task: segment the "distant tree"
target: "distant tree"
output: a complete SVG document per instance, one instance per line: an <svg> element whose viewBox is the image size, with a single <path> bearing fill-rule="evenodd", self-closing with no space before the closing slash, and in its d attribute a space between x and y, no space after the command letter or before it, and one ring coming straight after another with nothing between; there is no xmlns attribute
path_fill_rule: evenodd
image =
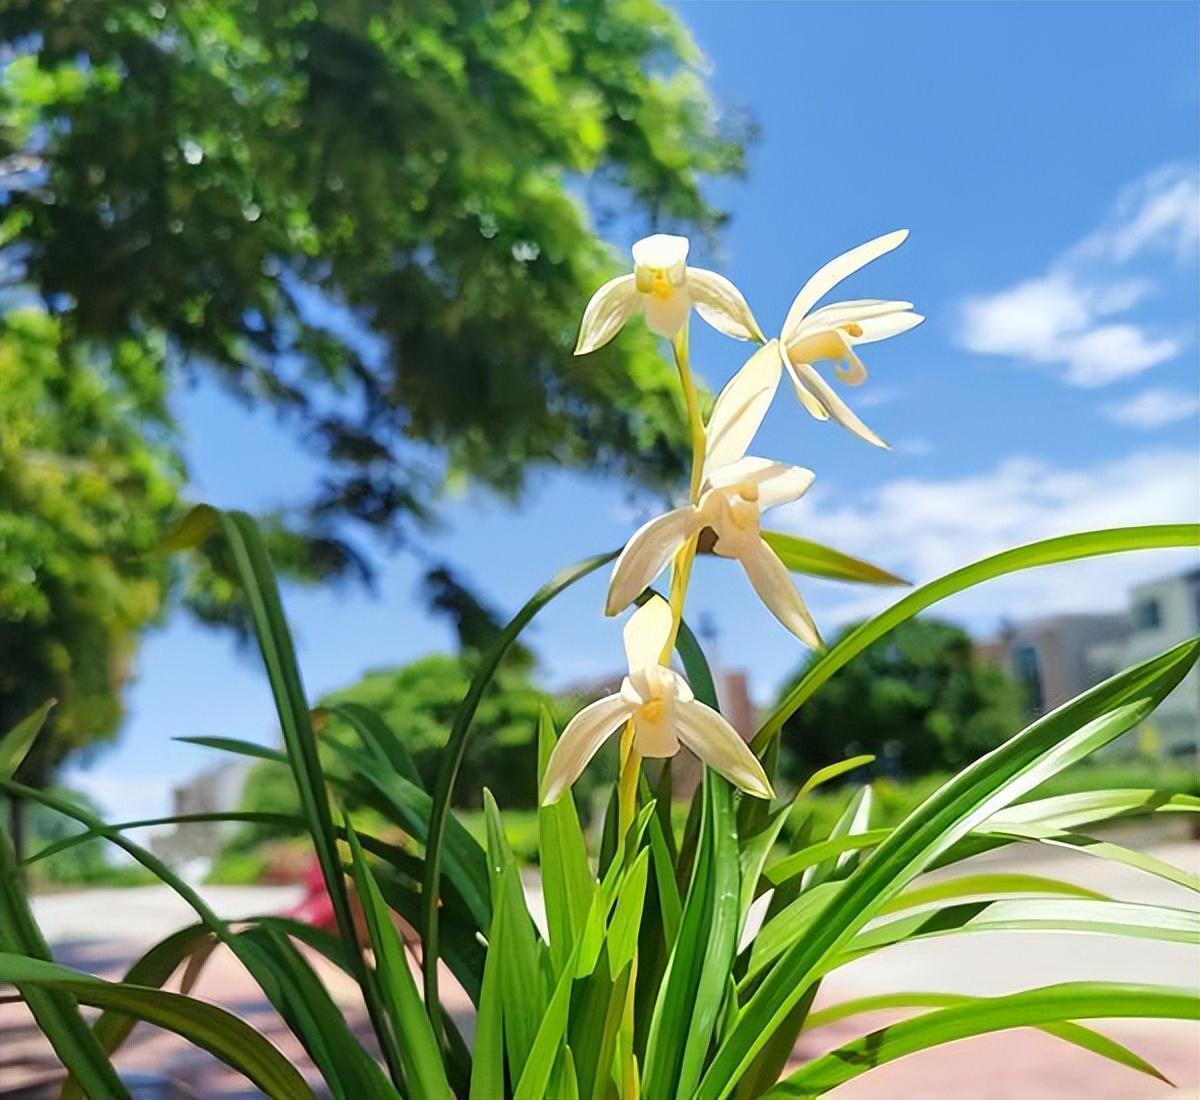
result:
<svg viewBox="0 0 1200 1100"><path fill-rule="evenodd" d="M435 519L438 494L469 479L515 495L531 462L620 471L651 484L677 473L685 447L675 385L643 330L581 361L570 355L580 304L617 267L591 224L624 217L633 231L654 224L712 233L723 218L702 196L701 179L741 171L745 125L721 123L697 74L697 54L675 16L653 0L614 4L601 0L327 0L319 4L282 1L10 0L0 11L0 312L0 729L52 694L62 701L24 777L41 781L65 754L114 734L139 631L159 616L182 574L144 552L182 508L183 468L166 398L174 384L208 373L241 399L274 409L310 451L325 456L325 474L307 498L284 502L269 523L277 566L302 577L370 574L357 540L372 531L393 547L415 539ZM215 540L181 582L189 606L207 623L240 622L237 595ZM429 595L468 635L473 628L467 583L432 567Z"/></svg>
<svg viewBox="0 0 1200 1100"><path fill-rule="evenodd" d="M0 91L0 221L8 228L7 273L59 314L66 338L102 344L153 337L176 373L211 372L245 399L274 407L328 465L304 515L319 530L347 517L401 538L426 518L438 487L467 477L515 493L529 462L624 469L645 480L678 472L683 436L672 379L645 332L580 361L570 355L581 303L616 268L588 216L713 229L722 220L699 190L702 177L741 170L743 126L722 128L695 69L697 53L674 15L655 1L377 0L179 2L15 0L5 5L0 40L10 53Z"/></svg>
<svg viewBox="0 0 1200 1100"><path fill-rule="evenodd" d="M799 782L816 767L862 752L876 753L882 764L915 775L942 769L956 769L999 744L1021 727L1023 709L1020 688L1004 671L975 659L970 638L961 628L943 622L917 619L898 627L835 674L788 721L783 728L781 762L788 777ZM788 688L802 675L803 668L789 681Z"/></svg>
<svg viewBox="0 0 1200 1100"><path fill-rule="evenodd" d="M482 804L482 790L486 785L506 807L529 808L536 806L537 724L540 706L546 704L560 730L574 711L574 702L543 693L532 683L527 660L503 664L480 704L456 788L456 805L477 808ZM368 672L359 682L322 698L320 707L349 702L364 704L377 712L410 751L428 787L432 790L453 718L467 691L475 659L469 654L463 657L433 654L396 668ZM261 763L250 771L241 800L243 810L295 813L299 808L298 794L289 771L275 763ZM288 833L270 825L253 825L242 828L229 846L230 852L245 853L262 842ZM359 747L357 736L342 720L323 713L317 725L321 745L337 742ZM322 754L326 767L336 773L339 769L337 753L324 749Z"/></svg>
<svg viewBox="0 0 1200 1100"><path fill-rule="evenodd" d="M129 675L139 631L159 615L169 584L167 563L148 554L176 506L182 471L169 444L163 441L165 379L158 367L155 348L131 338L102 348L64 339L62 323L37 307L11 309L0 321L0 730L6 730L50 696L58 699L45 736L38 738L20 776L40 785L67 754L113 736L120 718L119 691Z"/></svg>

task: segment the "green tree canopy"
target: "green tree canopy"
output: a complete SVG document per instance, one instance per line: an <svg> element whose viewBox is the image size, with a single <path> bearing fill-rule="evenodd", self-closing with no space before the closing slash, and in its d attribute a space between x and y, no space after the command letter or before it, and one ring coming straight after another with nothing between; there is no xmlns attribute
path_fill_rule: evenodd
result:
<svg viewBox="0 0 1200 1100"><path fill-rule="evenodd" d="M702 179L741 170L744 124L722 125L697 73L697 54L675 16L654 0L322 0L176 0L11 0L0 12L0 308L5 312L0 398L0 726L49 694L61 697L40 767L115 729L138 630L157 617L172 589L171 568L142 554L181 508L186 479L165 399L173 383L206 373L246 400L272 407L312 453L324 454L325 474L306 498L283 502L271 526L278 565L306 577L369 572L356 538L371 530L398 546L435 518L438 492L467 478L516 494L530 462L622 471L649 483L677 473L685 447L674 383L642 330L583 360L570 355L581 304L617 264L592 227L622 217L634 232L652 224L712 233L722 218L702 197ZM187 601L205 622L237 618L235 593L215 547L186 577ZM456 577L433 570L428 594L470 636L473 596Z"/></svg>
<svg viewBox="0 0 1200 1100"><path fill-rule="evenodd" d="M976 659L969 636L957 626L934 620L913 619L896 628L839 671L786 722L782 736L782 766L792 780L800 782L815 768L864 751L879 756L881 765L917 775L936 770L955 770L999 744L1022 726L1021 690L1004 671ZM804 673L802 667L782 690L786 691Z"/></svg>
<svg viewBox="0 0 1200 1100"><path fill-rule="evenodd" d="M6 729L52 695L59 700L46 736L39 738L21 773L42 783L65 754L114 735L120 716L119 689L129 676L138 631L159 614L170 581L165 561L146 555L175 508L182 472L162 432L164 382L154 348L130 338L101 348L64 340L61 322L37 307L11 309L0 321L0 656L0 728Z"/></svg>
<svg viewBox="0 0 1200 1100"><path fill-rule="evenodd" d="M307 503L307 520L317 526L348 517L398 533L423 516L445 478L469 477L515 492L530 461L624 469L643 479L676 472L682 433L672 381L644 333L580 361L570 354L582 302L614 269L614 257L595 237L589 214L712 229L721 217L701 196L701 179L741 169L739 135L722 133L695 69L696 53L675 17L653 0L448 2L240 0L231 3L19 0L5 7L3 43L17 55L4 69L0 216L16 239L6 257L17 279L54 306L70 338L107 344L154 335L175 367L214 372L239 394L275 407L328 462L327 475Z"/></svg>

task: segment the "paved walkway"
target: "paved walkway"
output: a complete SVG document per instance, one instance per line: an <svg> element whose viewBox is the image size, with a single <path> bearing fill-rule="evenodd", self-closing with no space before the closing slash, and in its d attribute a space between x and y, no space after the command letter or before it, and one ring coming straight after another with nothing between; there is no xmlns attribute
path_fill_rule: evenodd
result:
<svg viewBox="0 0 1200 1100"><path fill-rule="evenodd" d="M1035 1031L1019 1030L964 1041L888 1064L828 1094L837 1100L1200 1100L1200 1030L1193 1023L1116 1021L1096 1026L1159 1066L1177 1087L1173 1089ZM988 934L949 937L890 949L836 971L822 986L818 1007L871 993L910 990L992 994L1061 981L1096 978L1200 986L1200 955L1190 946L1092 936L1032 933ZM37 915L62 962L116 979L143 948L191 919L187 907L162 887L49 896L35 900ZM1018 870L1066 878L1122 899L1194 907L1195 896L1174 885L1083 855L1038 849L1015 861L1010 852L982 858L973 870ZM171 1071L192 1084L197 1096L218 1100L254 1096L244 1081L205 1054L142 1024L120 1054L119 1064L127 1069ZM301 1050L236 962L224 952L216 952L207 965L193 993L231 1009L265 1031L300 1066L306 1065ZM0 1088L31 1080L49 1065L46 1048L21 1005L0 1004ZM297 895L289 888L204 888L204 897L220 914L230 918L285 909ZM801 1061L901 1016L894 1013L858 1017L806 1034L795 1052ZM356 988L342 974L315 961L350 1020L363 1018ZM1180 842L1155 846L1155 854L1194 871L1200 870L1200 845ZM450 990L448 1008L469 1028L471 1008L463 995Z"/></svg>

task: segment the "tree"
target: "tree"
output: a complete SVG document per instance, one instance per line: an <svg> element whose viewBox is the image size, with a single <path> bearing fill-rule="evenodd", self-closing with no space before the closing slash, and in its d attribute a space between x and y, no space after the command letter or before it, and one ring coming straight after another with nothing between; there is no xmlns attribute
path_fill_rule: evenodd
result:
<svg viewBox="0 0 1200 1100"><path fill-rule="evenodd" d="M1022 696L1016 684L1003 670L975 659L969 635L956 626L934 620L911 620L892 631L832 676L783 726L783 773L801 782L813 769L858 753L874 753L885 767L896 767L909 774L960 768L1016 732L1022 726ZM785 692L803 675L804 667L784 687Z"/></svg>
<svg viewBox="0 0 1200 1100"><path fill-rule="evenodd" d="M674 15L650 1L446 2L243 0L228 4L26 0L6 5L2 38L15 55L4 71L1 217L16 237L6 256L16 278L58 312L68 338L102 343L154 336L172 372L212 371L237 393L275 408L328 460L327 475L305 507L304 520L320 531L347 517L402 538L426 519L437 488L466 476L514 493L529 462L623 469L645 480L677 472L684 437L672 380L644 334L579 361L570 354L580 304L614 269L612 255L594 236L587 212L712 230L722 218L701 196L700 178L741 169L740 133L723 134L695 69L696 53Z"/></svg>
<svg viewBox="0 0 1200 1100"><path fill-rule="evenodd" d="M480 703L456 787L456 805L480 808L485 785L509 808L534 808L537 803L537 724L541 705L547 705L560 731L577 707L578 700L565 700L540 691L531 680L529 659L523 656L503 664ZM370 671L357 683L322 698L320 708L351 702L366 705L376 712L410 751L428 790L435 786L441 755L455 714L467 692L476 657L468 650L462 657L434 653L397 668ZM286 769L273 762L257 765L248 775L241 802L243 810L298 813L299 801L293 778ZM357 734L340 718L319 709L318 731L325 767L335 774L345 770L332 744L361 747ZM291 833L270 825L243 826L229 846L228 852L243 855L267 840Z"/></svg>
<svg viewBox="0 0 1200 1100"><path fill-rule="evenodd" d="M701 179L741 170L745 125L721 126L694 67L698 56L675 17L652 0L492 0L359 0L148 3L144 0L10 0L0 13L0 289L6 371L0 394L0 728L50 694L63 701L25 778L43 777L65 753L113 733L138 634L182 587L188 604L207 623L238 622L240 606L216 541L186 574L144 553L181 510L186 476L165 398L179 382L208 372L244 400L269 405L327 464L321 484L268 519L277 564L295 577L369 576L369 560L355 543L370 530L395 548L435 521L438 493L469 478L514 495L530 462L622 471L651 484L679 470L685 442L674 385L645 332L579 361L570 355L579 305L614 268L614 258L595 238L589 218L715 231L722 218L702 197ZM431 578L432 598L461 621L466 582Z"/></svg>
<svg viewBox="0 0 1200 1100"><path fill-rule="evenodd" d="M114 736L120 717L119 691L129 675L138 632L159 615L170 582L167 563L148 554L176 505L183 471L161 428L165 422L164 383L154 348L129 339L103 349L64 340L62 323L35 306L10 310L0 322L0 603L0 729L6 730L52 695L58 699L46 735L39 738L22 769L22 777L39 784L47 781L56 764L70 752Z"/></svg>

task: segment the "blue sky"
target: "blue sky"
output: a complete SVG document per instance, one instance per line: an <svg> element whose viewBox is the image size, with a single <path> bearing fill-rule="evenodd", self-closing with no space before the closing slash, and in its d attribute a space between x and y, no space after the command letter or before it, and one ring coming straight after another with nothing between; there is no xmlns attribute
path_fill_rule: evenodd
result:
<svg viewBox="0 0 1200 1100"><path fill-rule="evenodd" d="M910 241L840 286L832 298L887 297L910 299L929 320L911 334L865 349L870 380L842 395L893 447L876 451L836 426L812 422L783 387L753 451L815 469L818 481L806 500L772 515L767 525L804 534L923 580L1007 545L1089 527L1197 518L1197 406L1197 37L1200 9L1189 3L904 4L728 3L677 5L711 64L710 83L725 108L749 111L762 129L745 180L715 185L711 196L733 215L718 255L693 254L693 262L723 271L743 290L768 334L776 330L802 281L835 254L890 229L908 227ZM273 740L270 697L253 656L179 617L145 639L120 743L68 777L121 816L166 810L171 784L214 762L212 754L171 743L170 737L206 734ZM546 471L517 510L478 492L450 503L434 547L505 609L513 609L557 568L621 541L660 505L623 485ZM290 590L285 594L311 696L351 682L365 669L395 664L452 644L446 627L425 617L414 597L421 567L401 556L382 563L379 592ZM300 498L315 467L267 417L251 414L203 385L176 395L196 497L223 506L264 507ZM1194 556L1157 552L1017 577L943 605L943 613L983 633L1002 620L1053 611L1121 607L1129 584L1194 562ZM804 654L753 599L736 565L704 561L690 596L691 616L707 611L719 625L718 660L750 670L752 692L764 702ZM603 579L596 577L544 612L531 637L551 686L607 673L620 666L619 625L601 615ZM893 595L804 580L803 587L824 630L889 603ZM695 365L715 389L738 368L748 349L693 324Z"/></svg>

